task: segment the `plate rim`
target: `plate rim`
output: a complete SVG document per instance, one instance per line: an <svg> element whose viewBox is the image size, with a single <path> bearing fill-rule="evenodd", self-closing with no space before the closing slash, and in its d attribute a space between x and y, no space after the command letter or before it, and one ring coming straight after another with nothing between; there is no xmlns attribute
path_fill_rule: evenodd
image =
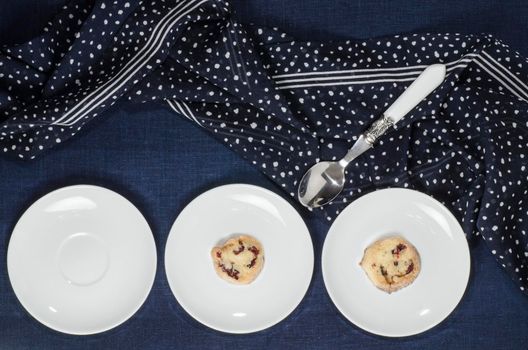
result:
<svg viewBox="0 0 528 350"><path fill-rule="evenodd" d="M374 335L390 338L405 338L421 334L430 330L445 321L459 305L467 291L471 272L471 255L468 242L463 229L459 222L450 210L438 200L423 192L413 189L394 187L390 187L376 190L363 195L346 206L336 218L333 222L326 235L321 253L321 270L326 291L332 303L343 317L349 322L360 329ZM364 198L373 194L381 192L408 192L426 199L433 202L441 207L446 214L456 225L459 229L459 233L463 235L463 245L466 257L465 266L468 266L465 270L465 286L457 301L453 306L441 320L426 327L417 332L395 333L385 333L374 330L364 325L360 322L344 312L342 306L336 301L336 297L329 287L325 265L326 257L328 254L327 249L327 241L337 220L350 208L350 211L360 201Z"/></svg>
<svg viewBox="0 0 528 350"><path fill-rule="evenodd" d="M299 307L305 299L313 281L315 265L315 252L312 237L309 229L305 221L296 209L284 198L273 191L261 186L245 183L230 183L213 187L208 189L191 199L179 213L171 226L165 243L164 252L164 260L165 276L174 299L177 303L193 320L206 327L215 331L227 334L234 334L238 335L247 334L251 334L268 329L277 325L292 315ZM242 188L260 191L267 193L288 205L300 220L304 227L310 246L311 267L309 280L303 291L302 296L293 308L283 316L276 320L267 324L263 327L258 327L245 330L232 330L225 328L215 326L195 315L188 306L187 304L181 302L174 290L169 275L167 267L167 251L170 237L177 222L181 216L189 207L193 202L217 190L228 188L238 188Z"/></svg>
<svg viewBox="0 0 528 350"><path fill-rule="evenodd" d="M26 313L30 315L32 319L37 321L48 328L63 334L78 336L94 335L109 331L121 325L133 317L141 308L145 303L151 293L153 288L158 267L158 257L156 241L153 234L152 228L144 215L134 203L123 195L111 189L102 186L82 183L82 184L69 185L57 188L42 195L28 206L18 218L17 222L13 227L10 234L5 256L6 262L6 267L8 274L9 285L18 302L22 307ZM153 258L153 272L148 284L148 288L146 293L134 307L132 311L128 313L117 322L105 327L94 328L88 331L68 331L61 327L52 326L53 324L38 317L32 313L27 305L19 296L11 278L12 272L12 263L10 257L13 253L11 248L12 238L22 218L32 209L48 196L56 195L57 193L72 190L81 190L86 188L106 192L121 198L130 204L137 212L147 227L150 234L148 237L152 239L154 257Z"/></svg>

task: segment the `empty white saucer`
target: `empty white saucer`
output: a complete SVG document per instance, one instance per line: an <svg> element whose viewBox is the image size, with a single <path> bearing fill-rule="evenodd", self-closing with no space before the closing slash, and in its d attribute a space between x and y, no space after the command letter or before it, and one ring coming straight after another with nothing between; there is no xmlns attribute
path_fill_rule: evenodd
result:
<svg viewBox="0 0 528 350"><path fill-rule="evenodd" d="M438 324L450 314L460 301L467 286L470 270L470 256L467 241L463 231L456 219L442 204L431 197L416 191L396 188L376 191L362 197L350 204L337 218L330 229L325 241L322 254L322 269L325 285L332 300L341 313L349 320L360 328L379 335L395 337L413 335L424 331ZM415 246L421 257L421 272L412 284L401 290L388 294L376 288L359 265L366 247L378 239L393 235L401 235Z"/></svg>
<svg viewBox="0 0 528 350"><path fill-rule="evenodd" d="M10 240L7 257L7 267L12 287L23 307L38 321L55 330L65 333L83 335L101 332L117 326L132 316L144 302L153 284L156 268L156 248L149 225L136 207L121 195L104 188L86 185L81 185L62 188L50 193L36 201L21 217L15 227Z"/></svg>
<svg viewBox="0 0 528 350"><path fill-rule="evenodd" d="M170 287L180 305L193 317L200 322L214 329L231 333L246 333L255 332L269 327L279 322L289 315L302 300L311 281L314 259L312 242L307 228L301 217L288 202L271 191L256 186L236 184L218 187L202 194L192 201L179 215L172 228L166 245L165 256L165 267ZM229 238L242 234L248 234L259 240L263 247L265 260L263 269L255 281L247 285L234 285L222 279L216 274L210 252L213 247L222 243Z"/></svg>

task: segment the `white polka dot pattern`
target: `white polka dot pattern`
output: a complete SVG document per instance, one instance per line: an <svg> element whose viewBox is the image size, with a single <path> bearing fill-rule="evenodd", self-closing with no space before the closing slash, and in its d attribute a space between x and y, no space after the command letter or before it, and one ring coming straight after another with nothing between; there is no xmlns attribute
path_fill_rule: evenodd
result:
<svg viewBox="0 0 528 350"><path fill-rule="evenodd" d="M3 49L0 55L0 153L24 159L32 159L40 153L68 139L117 101L125 99L135 102L158 101L206 130L260 169L293 197L299 179L309 166L321 159L337 159L427 65L439 62L447 63L448 75L444 84L407 116L371 150L351 163L344 192L320 213L330 221L351 201L374 189L388 187L409 187L428 193L443 202L459 219L468 235L482 237L499 262L526 293L528 286L528 159L528 61L493 37L450 34L418 34L377 39L329 43L299 42L279 30L240 25L231 19L228 3L222 0L86 1L74 0L48 25L41 36L19 46Z"/></svg>

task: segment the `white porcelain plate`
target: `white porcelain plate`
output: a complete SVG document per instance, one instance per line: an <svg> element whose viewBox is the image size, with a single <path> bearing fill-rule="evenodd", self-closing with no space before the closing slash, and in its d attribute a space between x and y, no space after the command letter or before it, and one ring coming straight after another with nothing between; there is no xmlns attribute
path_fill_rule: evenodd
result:
<svg viewBox="0 0 528 350"><path fill-rule="evenodd" d="M195 199L183 210L174 223L167 241L165 255L165 267L171 290L182 307L195 319L213 329L231 333L249 333L267 328L279 322L291 313L301 301L307 290L312 276L314 259L311 239L307 228L300 216L285 200L270 191L256 186L236 184L218 187L202 194ZM216 274L210 254L211 249L229 238L241 234L248 234L258 239L263 245L265 261L263 269L257 279L247 285L235 285L223 280Z"/></svg>
<svg viewBox="0 0 528 350"><path fill-rule="evenodd" d="M145 300L153 284L156 268L156 250L154 240L148 224L137 208L122 196L105 188L84 185L63 188L50 193L36 201L22 216L15 227L10 240L7 257L8 273L14 292L26 310L41 323L60 332L82 335L97 333L110 329L124 322L136 312Z"/></svg>
<svg viewBox="0 0 528 350"><path fill-rule="evenodd" d="M416 191L401 189L385 189L368 194L351 203L335 220L326 238L322 254L322 268L325 285L332 300L341 313L354 324L366 331L380 335L394 337L414 335L429 329L444 320L454 309L462 297L467 286L470 270L470 257L467 242L462 229L453 215L440 203L431 197ZM359 265L366 247L378 239L392 235L401 235L416 247L421 257L422 269L416 280L409 286L392 294L388 294L376 288Z"/></svg>

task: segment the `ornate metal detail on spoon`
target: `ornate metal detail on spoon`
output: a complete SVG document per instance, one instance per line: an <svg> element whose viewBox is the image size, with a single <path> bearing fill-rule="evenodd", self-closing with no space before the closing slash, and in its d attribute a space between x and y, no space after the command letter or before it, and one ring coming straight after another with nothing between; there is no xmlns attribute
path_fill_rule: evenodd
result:
<svg viewBox="0 0 528 350"><path fill-rule="evenodd" d="M365 138L368 143L374 144L378 138L384 134L388 129L394 126L394 123L390 117L383 115L383 117L375 121L369 129L365 133Z"/></svg>

